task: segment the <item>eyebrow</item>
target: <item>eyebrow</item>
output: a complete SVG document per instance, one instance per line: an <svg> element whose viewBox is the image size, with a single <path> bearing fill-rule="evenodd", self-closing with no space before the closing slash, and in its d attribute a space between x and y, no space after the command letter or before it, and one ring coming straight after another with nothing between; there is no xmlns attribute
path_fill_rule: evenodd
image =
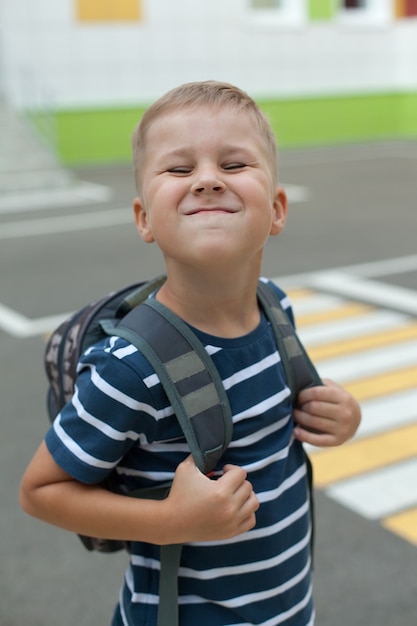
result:
<svg viewBox="0 0 417 626"><path fill-rule="evenodd" d="M164 161L171 158L187 158L192 156L193 150L192 148L185 147L183 148L177 148L163 154L157 162ZM221 149L221 154L228 155L233 155L237 153L242 154L246 158L254 159L252 151L248 149L245 145L238 146L234 145L228 145Z"/></svg>
<svg viewBox="0 0 417 626"><path fill-rule="evenodd" d="M156 160L156 165L159 167L165 167L166 163L178 158L183 159L188 159L191 155L191 151L187 148L178 148L168 151L170 152L165 152L159 156Z"/></svg>
<svg viewBox="0 0 417 626"><path fill-rule="evenodd" d="M188 155L190 153L190 149L188 148L177 148L168 152L163 155L165 157L172 157Z"/></svg>

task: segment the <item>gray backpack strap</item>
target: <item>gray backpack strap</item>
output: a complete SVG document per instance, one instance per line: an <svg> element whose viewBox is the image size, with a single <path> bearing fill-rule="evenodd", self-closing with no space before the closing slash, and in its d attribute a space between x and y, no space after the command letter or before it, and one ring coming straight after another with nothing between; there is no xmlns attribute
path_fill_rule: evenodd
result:
<svg viewBox="0 0 417 626"><path fill-rule="evenodd" d="M182 548L182 544L161 545L160 552L160 564L159 599L158 611L157 626L179 626L178 605L178 572L180 564Z"/></svg>
<svg viewBox="0 0 417 626"><path fill-rule="evenodd" d="M107 321L101 323L104 331L126 339L140 350L149 361L157 374L177 417L197 467L204 473L212 471L229 444L232 434L232 415L226 392L216 367L202 344L191 329L177 316L155 299L149 299L126 314L117 326ZM181 544L161 546L158 619L157 626L178 626L178 573L182 548ZM135 497L162 499L167 496L169 489L163 486L161 488L137 490L128 495Z"/></svg>
<svg viewBox="0 0 417 626"><path fill-rule="evenodd" d="M178 605L178 572L180 564L182 549L182 544L172 544L160 546L160 563L159 594L159 601L157 619L157 626L179 626ZM130 492L129 496L133 497L160 500L167 497L172 483L166 483L157 487L145 488Z"/></svg>
<svg viewBox="0 0 417 626"><path fill-rule="evenodd" d="M282 307L278 296L273 289L259 280L257 293L259 302L274 331L281 359L289 386L291 390L292 403L295 404L299 392L303 389L309 387L322 385L322 382L315 368L297 334L288 316Z"/></svg>
<svg viewBox="0 0 417 626"><path fill-rule="evenodd" d="M177 316L155 299L148 299L128 313L117 326L102 321L102 326L106 333L124 338L136 346L149 361L157 374L174 410L197 466L204 474L212 471L228 446L232 435L232 417L227 395L216 367L204 347L190 328Z"/></svg>

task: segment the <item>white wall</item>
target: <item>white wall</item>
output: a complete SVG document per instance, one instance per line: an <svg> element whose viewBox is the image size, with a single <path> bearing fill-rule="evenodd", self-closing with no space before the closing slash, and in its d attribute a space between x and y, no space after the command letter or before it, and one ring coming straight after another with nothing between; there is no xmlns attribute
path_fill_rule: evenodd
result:
<svg viewBox="0 0 417 626"><path fill-rule="evenodd" d="M273 19L270 14L263 19L248 9L249 0L144 0L145 17L142 22L121 24L80 24L75 20L73 0L0 0L0 51L3 70L3 91L10 102L19 107L86 107L146 103L180 82L213 78L236 83L257 97L294 96L331 93L417 90L417 19L395 21L391 14L392 0L378 0L379 19L364 19L355 24L341 16L331 22L308 22L304 0L293 0L288 19Z"/></svg>

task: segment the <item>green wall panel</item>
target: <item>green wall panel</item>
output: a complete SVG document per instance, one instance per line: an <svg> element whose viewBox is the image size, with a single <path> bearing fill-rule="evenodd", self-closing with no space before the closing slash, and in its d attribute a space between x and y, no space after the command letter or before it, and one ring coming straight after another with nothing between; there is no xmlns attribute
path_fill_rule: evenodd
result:
<svg viewBox="0 0 417 626"><path fill-rule="evenodd" d="M279 144L283 146L298 146L362 140L369 140L398 134L397 124L398 110L398 97L394 95L364 96L340 97L316 98L298 100L292 100L260 103L270 120Z"/></svg>
<svg viewBox="0 0 417 626"><path fill-rule="evenodd" d="M58 152L63 162L68 163L83 163L127 161L131 157L131 137L134 129L143 114L144 107L128 109L115 109L60 111L55 113L56 141Z"/></svg>
<svg viewBox="0 0 417 626"><path fill-rule="evenodd" d="M417 137L417 92L415 93L407 94L403 96L399 122L401 134L406 136Z"/></svg>
<svg viewBox="0 0 417 626"><path fill-rule="evenodd" d="M309 18L314 21L317 20L329 20L333 18L335 11L336 4L336 0L309 0L308 10L309 12Z"/></svg>

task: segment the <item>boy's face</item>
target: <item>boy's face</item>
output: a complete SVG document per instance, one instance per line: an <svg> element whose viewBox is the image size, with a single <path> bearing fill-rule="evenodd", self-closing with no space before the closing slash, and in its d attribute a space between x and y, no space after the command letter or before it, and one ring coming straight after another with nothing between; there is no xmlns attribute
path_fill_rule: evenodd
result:
<svg viewBox="0 0 417 626"><path fill-rule="evenodd" d="M214 264L218 262L246 261L254 257L260 260L266 239L282 231L285 225L286 211L286 197L282 189L276 188L265 142L250 115L228 108L197 107L165 115L156 119L147 130L146 149L141 176L141 195L134 203L136 222L140 236L147 242L156 241L163 252L167 262Z"/></svg>

